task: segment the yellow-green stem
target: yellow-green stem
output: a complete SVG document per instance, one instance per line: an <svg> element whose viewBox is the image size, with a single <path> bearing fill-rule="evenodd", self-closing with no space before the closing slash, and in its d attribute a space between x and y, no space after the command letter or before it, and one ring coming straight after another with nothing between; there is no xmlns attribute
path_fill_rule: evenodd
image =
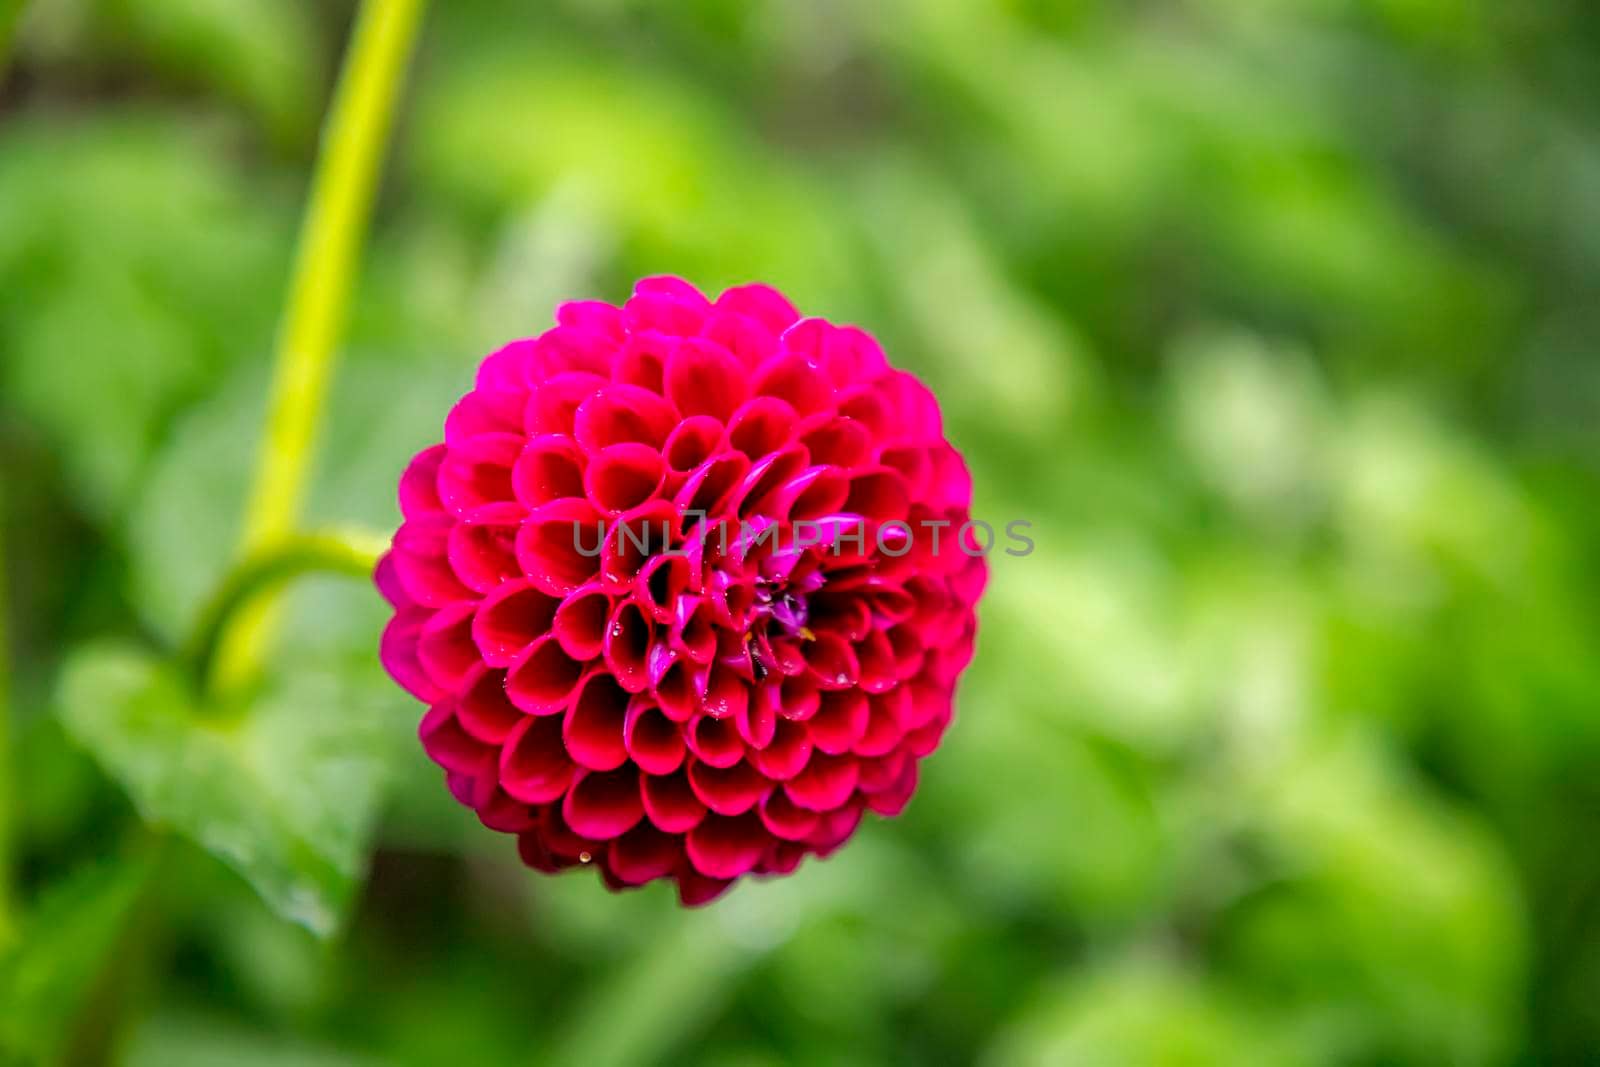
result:
<svg viewBox="0 0 1600 1067"><path fill-rule="evenodd" d="M247 507L238 555L246 558L292 533L301 514L312 452L322 418L334 362L396 104L425 0L362 0L323 137L276 347L274 376L255 478ZM257 600L240 612L221 639L215 682L224 688L247 680L255 671L271 637L274 615L270 601Z"/></svg>

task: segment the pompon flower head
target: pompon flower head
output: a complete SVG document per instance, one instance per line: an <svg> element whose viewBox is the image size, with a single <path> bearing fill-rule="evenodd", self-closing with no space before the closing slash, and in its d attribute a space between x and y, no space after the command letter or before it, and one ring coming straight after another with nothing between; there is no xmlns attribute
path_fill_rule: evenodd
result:
<svg viewBox="0 0 1600 1067"><path fill-rule="evenodd" d="M555 328L492 353L444 422L444 441L417 454L399 481L402 524L375 577L395 613L381 640L382 662L403 688L428 705L419 736L455 797L491 829L516 835L524 862L546 872L590 863L614 890L673 878L686 905L709 902L743 874L788 874L808 853L826 857L852 835L864 813L899 814L950 720L956 678L971 658L985 562L961 532L969 517L971 482L961 457L945 439L934 395L910 373L893 369L869 333L801 315L778 291L757 284L729 289L713 302L681 279L643 279L623 306L580 301L560 306Z"/></svg>

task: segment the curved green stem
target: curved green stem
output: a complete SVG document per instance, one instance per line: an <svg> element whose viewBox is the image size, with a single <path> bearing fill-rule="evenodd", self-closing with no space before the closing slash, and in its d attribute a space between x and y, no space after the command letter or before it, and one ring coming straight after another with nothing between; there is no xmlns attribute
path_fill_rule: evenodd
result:
<svg viewBox="0 0 1600 1067"><path fill-rule="evenodd" d="M184 664L203 691L212 687L218 654L232 621L268 600L294 578L311 573L339 574L359 578L369 578L387 544L379 534L353 530L329 530L318 532L289 535L245 558L222 582L202 612L190 642L183 651Z"/></svg>
<svg viewBox="0 0 1600 1067"><path fill-rule="evenodd" d="M275 367L265 428L240 543L240 557L248 556L290 534L300 516L313 446L320 424L361 249L367 230L380 166L388 140L397 99L425 0L362 0L334 100L326 123L276 346ZM242 681L254 672L274 626L269 603L262 602L239 616L237 625L223 639L217 670L224 685Z"/></svg>

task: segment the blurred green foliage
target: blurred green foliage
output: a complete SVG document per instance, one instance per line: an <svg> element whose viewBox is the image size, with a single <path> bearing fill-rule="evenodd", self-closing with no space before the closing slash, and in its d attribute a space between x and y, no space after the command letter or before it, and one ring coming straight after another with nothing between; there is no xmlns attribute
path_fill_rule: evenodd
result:
<svg viewBox="0 0 1600 1067"><path fill-rule="evenodd" d="M538 878L454 806L409 738L418 713L374 663L382 606L371 592L332 580L300 584L259 706L174 734L191 697L141 650L176 644L221 574L234 540L299 204L350 9L300 0L32 0L0 96L0 446L14 750L0 780L16 825L17 938L0 963L0 1060L110 1055L132 1064L710 1063L1481 1064L1591 1062L1600 1046L1600 119L1600 23L1584 0L685 0L435 4L405 108L317 474L314 519L394 524L393 482L491 346L541 330L559 298L621 295L641 273L680 272L708 288L762 278L817 312L865 324L940 394L986 518L1031 520L1035 554L997 559L958 719L905 818L870 825L837 858L686 914L660 889L613 898L587 877ZM143 820L199 839L227 862L139 830ZM180 779L149 753L188 745Z"/></svg>

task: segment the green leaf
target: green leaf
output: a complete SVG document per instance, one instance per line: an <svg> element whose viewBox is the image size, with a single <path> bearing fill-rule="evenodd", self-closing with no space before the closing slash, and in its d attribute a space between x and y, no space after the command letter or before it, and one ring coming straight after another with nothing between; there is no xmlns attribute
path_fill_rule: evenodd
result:
<svg viewBox="0 0 1600 1067"><path fill-rule="evenodd" d="M268 684L244 709L200 709L178 671L133 646L108 644L83 649L67 663L59 701L67 727L124 788L148 822L172 828L217 856L246 879L278 914L326 938L334 932L362 871L368 835L387 770L388 740L376 702L354 674L309 666Z"/></svg>
<svg viewBox="0 0 1600 1067"><path fill-rule="evenodd" d="M68 1030L128 928L127 918L154 868L154 853L148 852L82 869L46 894L26 928L22 941L0 963L0 1061L10 1062L10 1058L54 1062L58 1050L69 1037Z"/></svg>

